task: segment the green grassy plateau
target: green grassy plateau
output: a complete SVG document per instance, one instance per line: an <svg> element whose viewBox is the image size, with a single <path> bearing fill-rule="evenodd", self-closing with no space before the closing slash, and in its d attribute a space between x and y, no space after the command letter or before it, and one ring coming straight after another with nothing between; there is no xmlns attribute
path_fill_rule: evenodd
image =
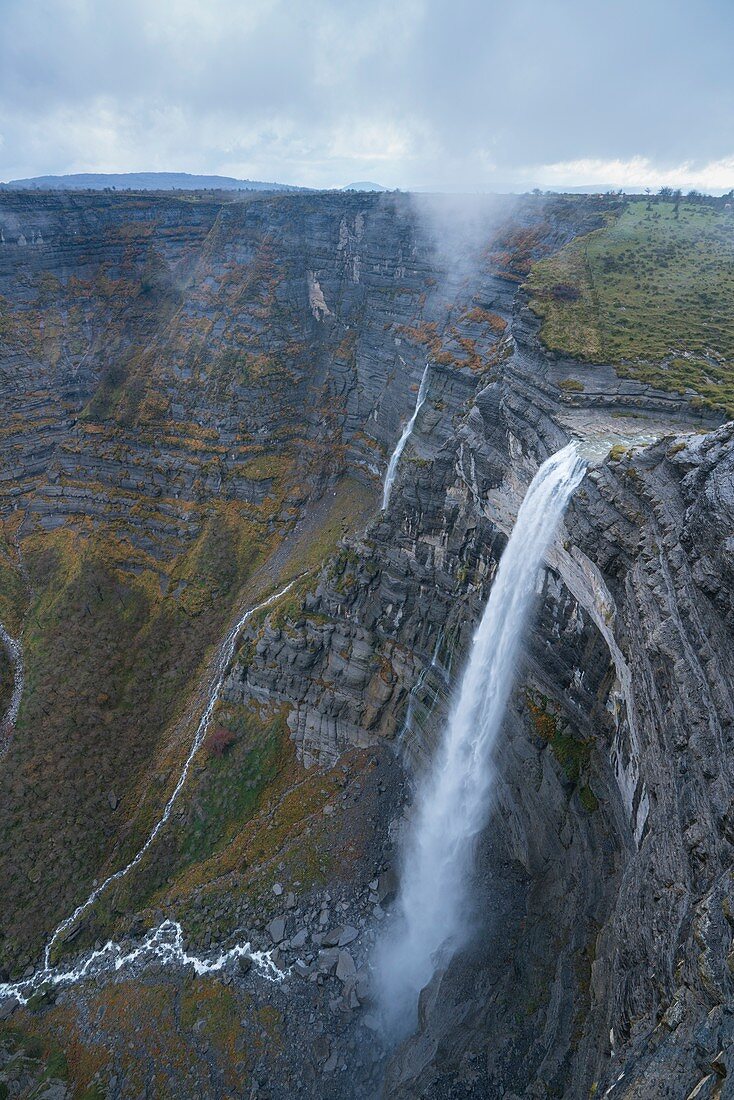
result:
<svg viewBox="0 0 734 1100"><path fill-rule="evenodd" d="M610 217L608 225L570 243L556 254L536 263L526 284L533 310L543 319L541 335L546 346L594 363L612 363L620 375L683 393L693 391L695 400L734 416L734 214L711 206L682 203L677 211L672 202L648 202L631 201L617 218Z"/></svg>

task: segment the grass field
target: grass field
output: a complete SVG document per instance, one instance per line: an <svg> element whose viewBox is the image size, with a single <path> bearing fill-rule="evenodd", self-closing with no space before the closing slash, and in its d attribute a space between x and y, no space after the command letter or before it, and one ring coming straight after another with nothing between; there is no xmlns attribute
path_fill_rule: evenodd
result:
<svg viewBox="0 0 734 1100"><path fill-rule="evenodd" d="M613 363L621 375L680 392L694 391L700 401L734 416L734 214L702 205L681 203L677 215L672 202L643 202L630 202L618 218L610 218L609 225L572 242L556 254L535 264L526 284L534 311L543 319L541 335L546 346L591 362Z"/></svg>

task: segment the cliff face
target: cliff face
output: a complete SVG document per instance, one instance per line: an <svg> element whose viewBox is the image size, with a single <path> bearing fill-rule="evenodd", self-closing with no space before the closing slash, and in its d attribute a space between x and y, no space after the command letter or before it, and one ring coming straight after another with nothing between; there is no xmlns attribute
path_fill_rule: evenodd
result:
<svg viewBox="0 0 734 1100"><path fill-rule="evenodd" d="M726 427L712 436L665 443L637 458L628 457L591 474L570 509L565 543L544 583L543 610L527 646L526 664L500 747L497 804L478 859L477 908L488 929L436 979L423 1004L421 1034L395 1055L388 1079L393 1095L502 1095L502 1088L520 1094L586 1096L595 1085L601 1095L624 1073L610 1096L687 1096L705 1076L710 1096L723 1084L721 1050L731 1046L731 771L728 747L732 724L730 564L732 431ZM472 438L479 452L484 432Z"/></svg>
<svg viewBox="0 0 734 1100"><path fill-rule="evenodd" d="M324 485L376 464L410 383L397 358L391 326L415 321L427 290L427 244L419 241L407 211L385 201L368 210L354 197L282 205L276 200L219 205L173 198L38 196L3 196L0 286L3 364L2 410L3 620L14 635L25 621L29 684L3 777L5 806L0 845L16 886L17 919L5 925L8 953L31 963L31 945L50 930L95 872L125 824L109 803L134 804L144 767L166 750L161 739L207 649L221 636L246 583L256 592L278 578L284 538L317 499L325 516ZM345 531L371 496L373 475L340 494L348 498ZM384 410L378 431L358 436L380 399Z"/></svg>
<svg viewBox="0 0 734 1100"><path fill-rule="evenodd" d="M11 890L0 942L7 969L23 970L57 922L138 845L176 776L210 648L238 608L284 579L299 578L285 602L252 618L226 682L217 720L232 740L193 775L179 813L144 867L83 927L79 945L112 932L135 936L161 913L187 918L193 940L206 946L242 926L265 947L274 937L264 926L284 909L272 881L293 887L280 948L285 963L311 952L303 973L266 995L246 976L197 992L175 975L124 987L158 1022L166 1051L200 1042L188 1009L167 1024L168 996L238 1015L252 1058L212 1038L207 1078L170 1068L166 1088L220 1096L228 1086L283 1095L445 1097L684 1097L721 1095L732 1034L732 629L733 431L696 418L685 399L543 351L519 286L531 262L599 224L603 203L560 200L480 207L463 224L453 211L391 195L259 197L225 205L164 197L4 195L0 207L0 330L2 334L3 622L23 639L28 685L2 774L1 856ZM319 955L333 926L355 926L349 956L363 969L392 890L384 874L398 867L395 841L410 813L411 784L430 759L522 494L539 462L574 434L601 457L577 493L547 568L497 755L496 802L477 851L474 937L422 994L419 1031L394 1052L383 1052L369 1027L369 991ZM108 995L75 986L23 1026L90 1049L94 1012L110 1014L99 1081L115 1080L108 1095L129 1095L137 1072L125 1052L145 1042ZM387 512L378 512L379 480L429 359L429 386ZM645 451L625 447L667 436Z"/></svg>
<svg viewBox="0 0 734 1100"><path fill-rule="evenodd" d="M343 746L393 740L408 770L421 768L445 722L447 698L461 668L507 533L534 466L575 432L593 453L620 438L669 438L639 455L617 445L608 461L592 470L571 506L563 538L553 555L499 752L496 805L481 847L475 889L479 931L472 946L438 975L422 1000L420 1033L392 1056L385 1093L398 1096L585 1095L686 1096L705 1078L707 1094L718 1094L727 1062L718 1055L731 1041L731 765L731 559L733 435L730 426L707 434L677 435L696 419L681 399L620 381L605 388L601 371L593 394L561 404L554 382L569 366L542 354L532 323L520 300L512 322L517 344L495 380L475 387L436 366L390 511L345 548L304 596L299 614L286 624L264 623L230 678L229 693L284 699L295 739L308 761L331 762ZM436 424L436 406L452 415L452 434ZM613 413L642 414L621 432Z"/></svg>
<svg viewBox="0 0 734 1100"><path fill-rule="evenodd" d="M481 848L476 886L477 915L482 928L473 945L436 978L422 1005L421 1032L394 1056L388 1075L388 1096L502 1095L502 1088L521 1094L579 1096L606 1089L625 1071L613 1095L686 1095L710 1072L712 1089L721 1079L711 1067L731 1038L731 771L728 748L732 725L730 561L732 432L728 426L713 434L670 440L637 457L627 456L591 472L570 510L565 540L543 582L542 611L533 629L498 756L496 806ZM513 427L509 432L501 384L478 393L475 408L425 472L420 459L409 463L389 515L332 565L314 592L305 596L301 621L273 632L266 626L229 688L288 699L296 738L312 759L331 759L342 742L396 738L404 761L421 763L445 721L450 665L460 669L522 487L522 446L515 394L508 401ZM429 424L417 436L414 451L431 453ZM530 445L551 428L528 425ZM503 437L515 443L503 457L496 446Z"/></svg>

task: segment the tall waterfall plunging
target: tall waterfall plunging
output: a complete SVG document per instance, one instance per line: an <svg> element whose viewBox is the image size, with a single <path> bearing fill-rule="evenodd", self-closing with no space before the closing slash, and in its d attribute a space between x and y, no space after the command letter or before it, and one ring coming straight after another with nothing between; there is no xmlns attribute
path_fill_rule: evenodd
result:
<svg viewBox="0 0 734 1100"><path fill-rule="evenodd" d="M418 996L441 961L460 947L468 929L469 890L474 840L488 819L494 771L492 755L511 690L524 630L531 610L540 567L569 500L585 473L585 465L572 443L546 461L536 473L518 513L517 520L499 564L486 607L475 636L458 695L434 761L417 794L415 817L403 850L401 884L395 923L378 946L375 960L384 1024L389 1034L398 1037L415 1026Z"/></svg>
<svg viewBox="0 0 734 1100"><path fill-rule="evenodd" d="M427 362L424 370L418 392L416 404L412 416L404 427L396 446L390 458L386 472L383 493L382 510L386 509L389 502L390 495L397 471L399 462L407 441L412 432L421 408L425 401L428 387L429 366Z"/></svg>

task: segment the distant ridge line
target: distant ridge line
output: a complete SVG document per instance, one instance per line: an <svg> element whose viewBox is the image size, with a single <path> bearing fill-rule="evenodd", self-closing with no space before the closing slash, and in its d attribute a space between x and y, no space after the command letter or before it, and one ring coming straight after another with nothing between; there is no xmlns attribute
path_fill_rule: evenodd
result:
<svg viewBox="0 0 734 1100"><path fill-rule="evenodd" d="M49 175L11 180L0 184L1 190L101 190L113 188L123 190L205 190L270 191L287 192L307 190L293 185L251 180L242 180L226 176L168 172L132 172L128 173L81 173L62 175Z"/></svg>

